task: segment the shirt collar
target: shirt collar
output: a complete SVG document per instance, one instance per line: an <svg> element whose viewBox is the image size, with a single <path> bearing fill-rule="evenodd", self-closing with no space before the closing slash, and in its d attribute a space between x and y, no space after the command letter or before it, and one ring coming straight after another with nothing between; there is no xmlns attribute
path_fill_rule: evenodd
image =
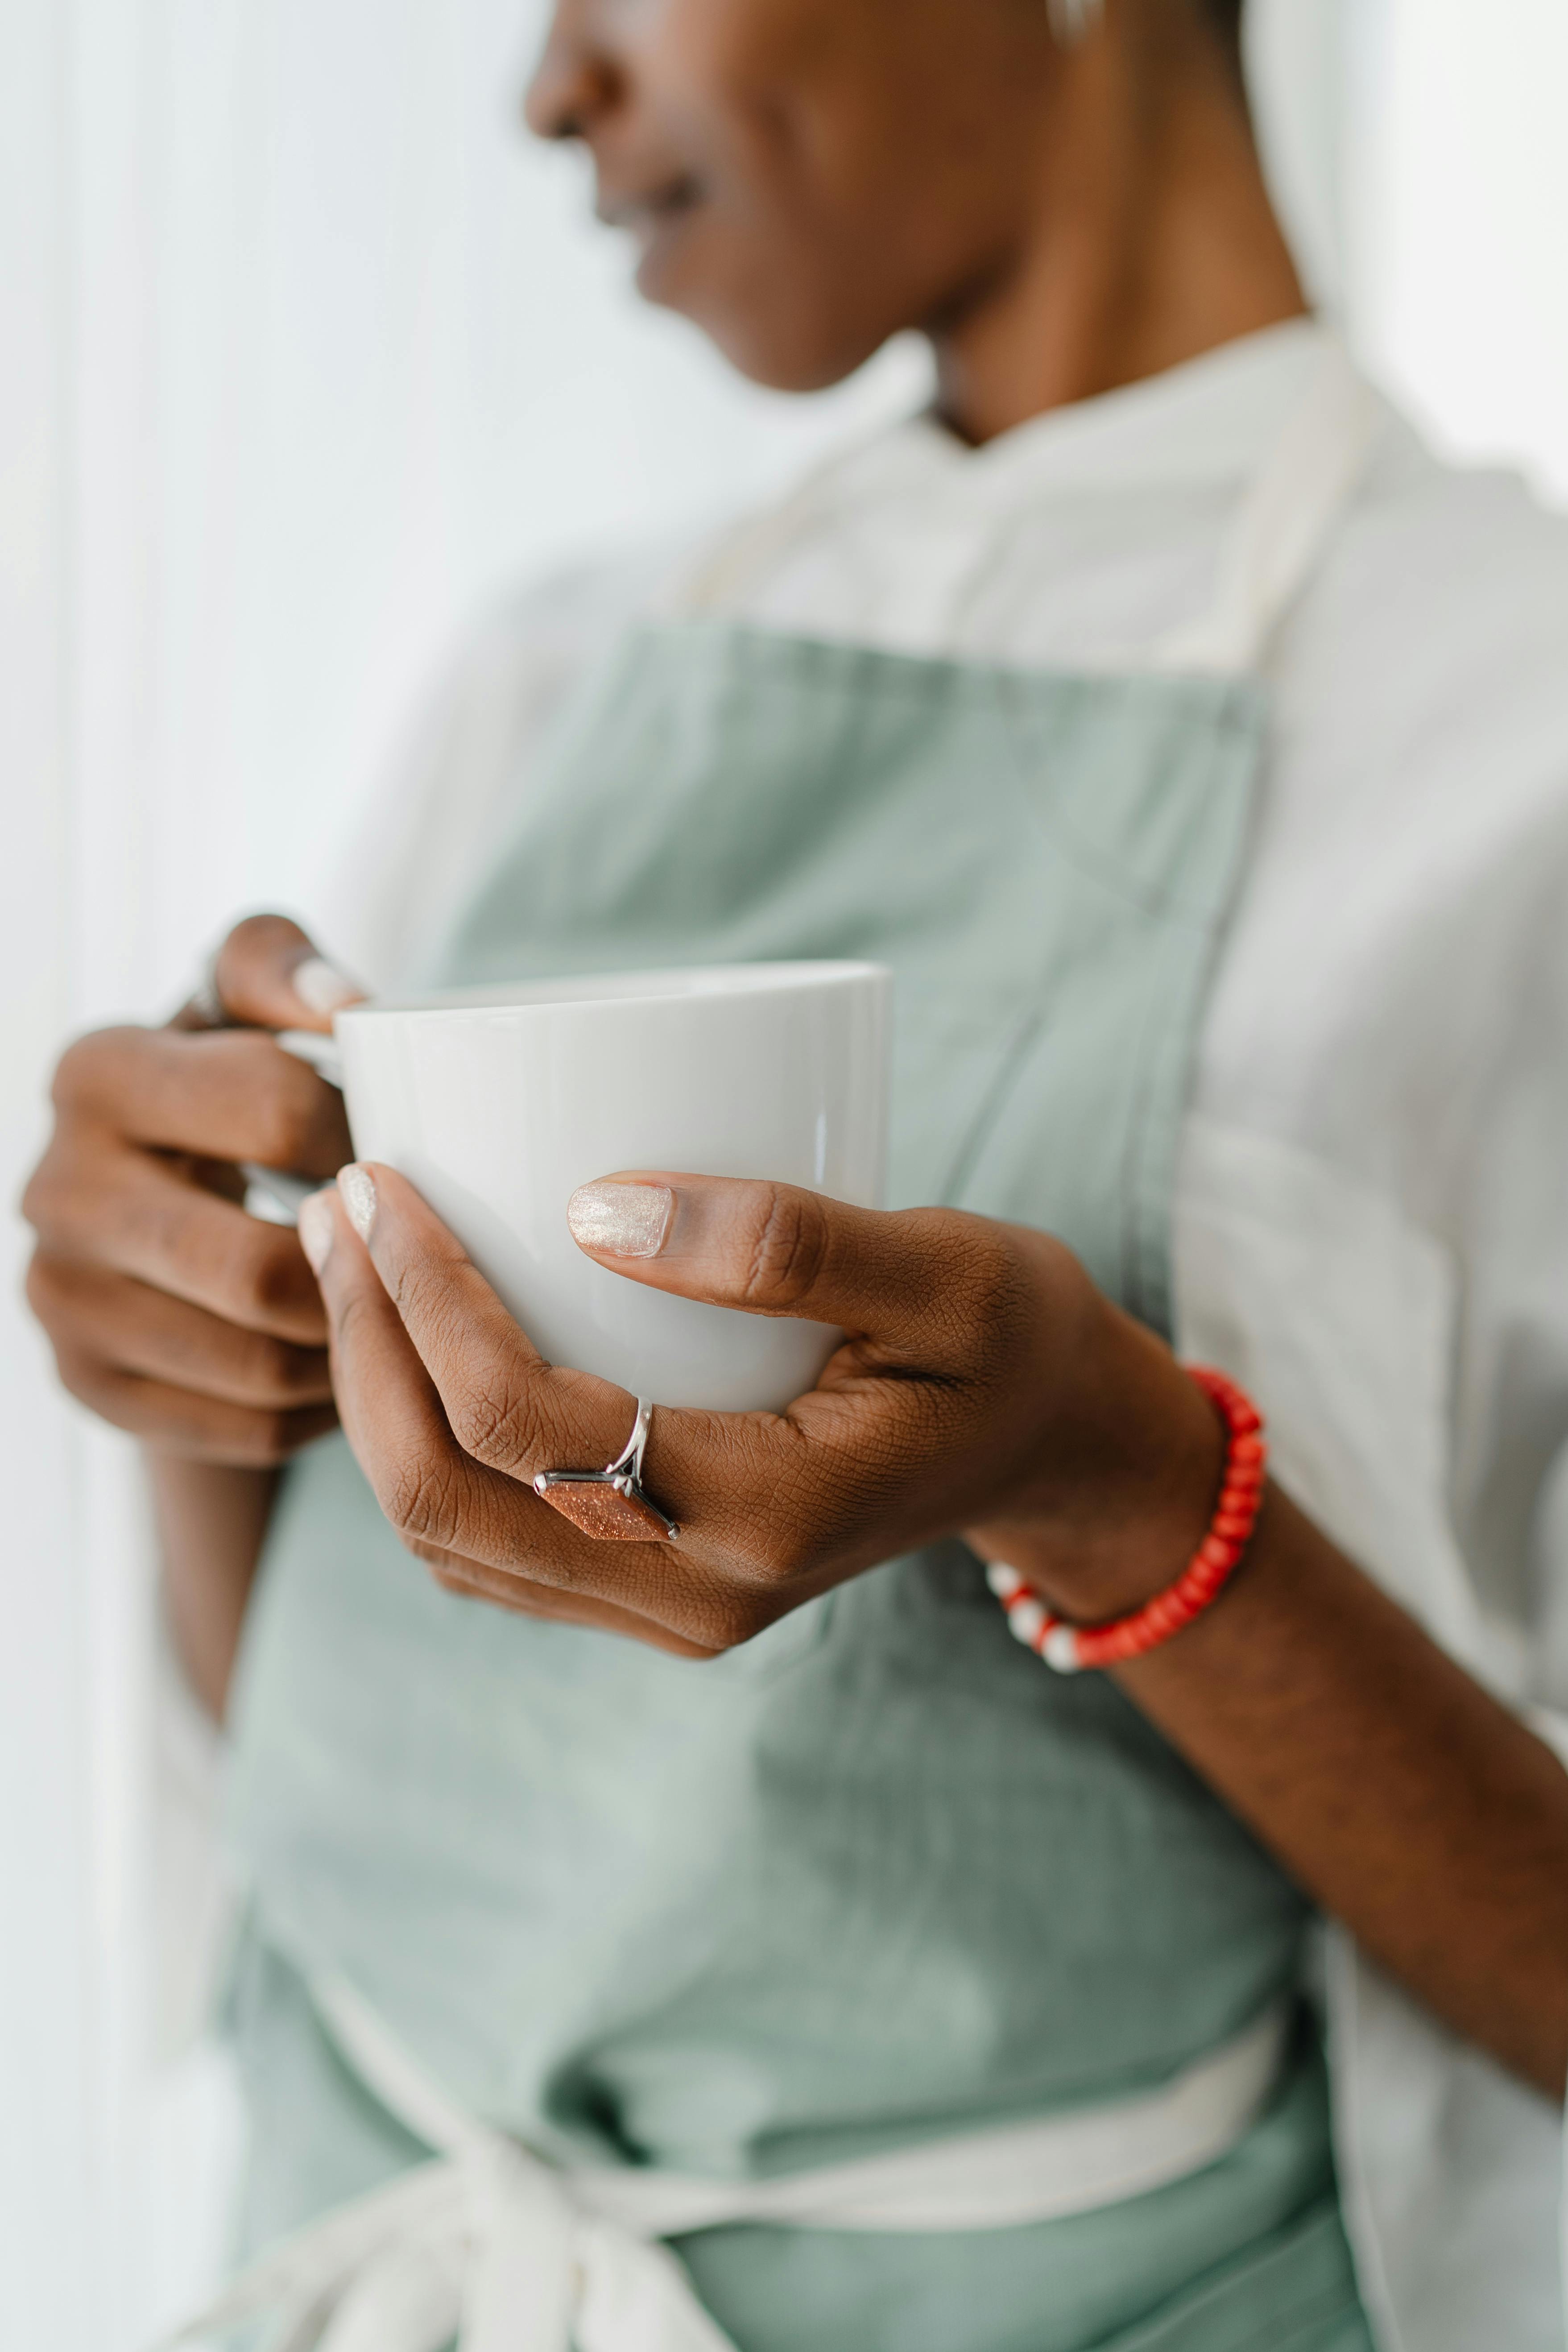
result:
<svg viewBox="0 0 1568 2352"><path fill-rule="evenodd" d="M963 498L1005 507L1022 497L1233 484L1255 473L1302 393L1330 331L1314 320L1300 318L1239 339L1159 375L1028 420L978 448L968 447L928 413L899 425L864 446L839 472L838 486L849 495L944 487Z"/></svg>

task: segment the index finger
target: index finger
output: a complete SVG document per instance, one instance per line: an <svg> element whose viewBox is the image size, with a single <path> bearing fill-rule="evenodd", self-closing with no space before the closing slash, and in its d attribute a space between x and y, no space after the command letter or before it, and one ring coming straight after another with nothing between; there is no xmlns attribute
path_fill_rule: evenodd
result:
<svg viewBox="0 0 1568 2352"><path fill-rule="evenodd" d="M214 961L212 982L225 1013L232 1021L279 1030L302 1028L330 1033L333 1013L365 995L359 982L323 956L310 937L290 917L263 912L242 920L228 932Z"/></svg>
<svg viewBox="0 0 1568 2352"><path fill-rule="evenodd" d="M228 1162L255 1161L267 1167L329 1177L351 1156L342 1096L260 1030L198 1033L125 1028L98 1032L78 1040L62 1058L55 1082L56 1103L143 1145Z"/></svg>

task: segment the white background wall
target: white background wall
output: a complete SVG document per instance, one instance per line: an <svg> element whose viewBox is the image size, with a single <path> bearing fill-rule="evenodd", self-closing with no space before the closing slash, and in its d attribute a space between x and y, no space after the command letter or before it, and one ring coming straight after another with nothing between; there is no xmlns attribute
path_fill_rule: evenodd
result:
<svg viewBox="0 0 1568 2352"><path fill-rule="evenodd" d="M1366 358L1447 450L1463 458L1521 464L1556 503L1568 503L1568 4L1554 0L1345 0L1357 31L1347 97L1352 132L1344 188L1352 231L1352 315Z"/></svg>
<svg viewBox="0 0 1568 2352"><path fill-rule="evenodd" d="M0 1189L10 1198L37 1143L47 1064L70 1024L165 1004L231 911L264 901L308 902L343 815L371 783L464 620L519 572L767 488L848 424L909 400L919 365L900 352L824 401L784 403L732 383L684 327L633 307L616 249L584 223L578 168L522 144L511 115L538 0L5 0L0 23ZM197 2252L187 2156L205 2109L199 2080L162 2094L150 2033L151 1616L133 1488L122 1449L57 1402L40 1347L11 1299L23 1241L11 1227L0 1318L0 1462L6 1501L0 1611L0 2344L47 2352L121 2352ZM1372 363L1457 454L1508 457L1568 496L1567 8L1552 0L1265 0L1256 46L1292 215Z"/></svg>
<svg viewBox="0 0 1568 2352"><path fill-rule="evenodd" d="M109 274L127 263L144 273L140 299L104 307L89 436L92 510L102 520L136 481L141 507L121 520L141 582L135 669L142 751L156 789L118 801L135 892L113 886L89 927L105 946L102 986L177 985L192 948L243 901L299 895L346 799L363 788L472 611L504 583L579 548L644 531L787 472L824 435L878 398L876 383L815 404L770 399L733 383L684 325L632 306L616 243L592 229L577 159L530 145L516 106L541 15L539 0L100 0L106 19L146 22L137 89L129 58L79 50L89 101L107 117L84 130L82 232ZM143 386L133 450L123 393L132 376Z"/></svg>

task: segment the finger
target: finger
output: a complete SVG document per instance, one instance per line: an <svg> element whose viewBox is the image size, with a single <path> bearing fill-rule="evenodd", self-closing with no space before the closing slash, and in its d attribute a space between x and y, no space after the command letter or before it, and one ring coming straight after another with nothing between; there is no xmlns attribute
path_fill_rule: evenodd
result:
<svg viewBox="0 0 1568 2352"><path fill-rule="evenodd" d="M687 1658L702 1659L718 1654L713 1648L685 1639L629 1607L597 1599L571 1589L544 1586L514 1572L493 1568L406 1537L405 1547L428 1565L437 1581L457 1596L485 1601L534 1619L616 1633Z"/></svg>
<svg viewBox="0 0 1568 2352"><path fill-rule="evenodd" d="M229 932L216 958L213 978L217 996L230 1019L272 1029L305 1028L331 1033L332 1014L366 994L361 983L322 957L309 935L287 916L264 912L243 920Z"/></svg>
<svg viewBox="0 0 1568 2352"><path fill-rule="evenodd" d="M441 1399L380 1276L335 1195L321 1192L306 1202L300 1223L321 1282L331 1327L334 1383L345 1432L385 1517L410 1547L426 1547L537 1582L616 1601L704 1646L715 1646L701 1618L700 1598L690 1595L668 1567L667 1543L594 1543L533 1495L530 1486L468 1453L453 1433ZM622 1417L629 1429L632 1402L626 1399ZM619 1394L606 1383L595 1383L610 1398Z"/></svg>
<svg viewBox="0 0 1568 2352"><path fill-rule="evenodd" d="M448 1424L468 1455L527 1485L542 1468L601 1468L622 1451L636 1414L636 1399L596 1376L546 1363L452 1234L406 1181L391 1169L353 1164L340 1173L340 1190L353 1229L369 1252L380 1282L438 1396Z"/></svg>
<svg viewBox="0 0 1568 2352"><path fill-rule="evenodd" d="M935 1362L950 1354L958 1333L942 1301L985 1290L988 1315L1026 1305L1026 1291L1012 1265L1005 1227L939 1209L886 1213L858 1208L797 1187L759 1181L637 1172L595 1181L574 1192L567 1207L568 1224L579 1246L600 1265L648 1286L763 1316L816 1320L879 1340L901 1356Z"/></svg>
<svg viewBox="0 0 1568 2352"><path fill-rule="evenodd" d="M116 1272L38 1254L28 1269L26 1292L35 1313L59 1346L97 1357L123 1371L159 1381L182 1390L268 1412L331 1403L330 1360L324 1347L306 1347L237 1325Z"/></svg>
<svg viewBox="0 0 1568 2352"><path fill-rule="evenodd" d="M57 1350L57 1360L62 1381L69 1392L94 1413L142 1441L185 1457L247 1467L272 1468L336 1426L337 1413L331 1404L262 1412L129 1373L96 1359Z"/></svg>
<svg viewBox="0 0 1568 2352"><path fill-rule="evenodd" d="M242 1208L186 1180L155 1157L123 1146L108 1146L93 1154L68 1154L68 1166L56 1181L45 1182L47 1161L30 1188L25 1207L49 1256L119 1273L233 1324L310 1348L323 1345L328 1333L321 1297L294 1231L248 1216Z"/></svg>
<svg viewBox="0 0 1568 2352"><path fill-rule="evenodd" d="M352 1154L342 1097L307 1066L258 1030L187 1034L168 1030L123 1028L96 1032L76 1041L63 1055L56 1075L53 1098L63 1118L79 1118L154 1148L328 1177Z"/></svg>

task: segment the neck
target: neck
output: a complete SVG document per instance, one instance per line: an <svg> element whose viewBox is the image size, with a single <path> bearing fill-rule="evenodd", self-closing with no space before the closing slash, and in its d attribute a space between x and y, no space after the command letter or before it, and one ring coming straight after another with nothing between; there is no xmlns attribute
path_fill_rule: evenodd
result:
<svg viewBox="0 0 1568 2352"><path fill-rule="evenodd" d="M1040 149L1043 162L1023 232L943 318L930 326L942 415L961 436L977 445L1040 413L1139 381L1306 310L1302 289L1265 185L1249 123L1225 59L1206 44L1158 50L1115 39L1107 28L1062 60Z"/></svg>

